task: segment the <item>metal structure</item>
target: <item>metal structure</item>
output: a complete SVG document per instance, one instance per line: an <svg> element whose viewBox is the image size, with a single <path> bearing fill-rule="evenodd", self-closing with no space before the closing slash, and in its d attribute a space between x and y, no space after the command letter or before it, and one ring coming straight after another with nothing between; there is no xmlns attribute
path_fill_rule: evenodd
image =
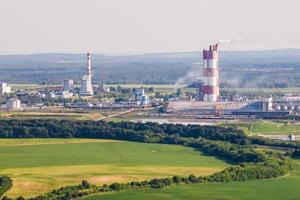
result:
<svg viewBox="0 0 300 200"><path fill-rule="evenodd" d="M224 106L221 104L217 104L215 107L215 115L218 117L222 116L224 113Z"/></svg>
<svg viewBox="0 0 300 200"><path fill-rule="evenodd" d="M203 101L210 102L216 102L219 98L219 77L218 56L218 44L216 44L211 46L210 45L209 50L207 50L203 49L203 71L204 83L202 88L203 100Z"/></svg>

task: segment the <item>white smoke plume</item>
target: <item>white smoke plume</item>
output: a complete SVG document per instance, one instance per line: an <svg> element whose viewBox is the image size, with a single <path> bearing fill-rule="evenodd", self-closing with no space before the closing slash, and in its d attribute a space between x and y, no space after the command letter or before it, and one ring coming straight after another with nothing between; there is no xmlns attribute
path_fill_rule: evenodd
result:
<svg viewBox="0 0 300 200"><path fill-rule="evenodd" d="M194 63L194 64L191 70L188 71L185 75L185 76L179 78L175 83L174 88L174 92L176 92L178 88L179 85L185 84L189 84L195 81L199 80L199 79L202 75L201 67L202 63L203 62L198 62L200 63Z"/></svg>
<svg viewBox="0 0 300 200"><path fill-rule="evenodd" d="M187 72L188 73L184 76L179 78L175 83L174 88L174 92L177 90L179 85L182 84L188 84L197 81L199 81L200 78L202 78L202 65L201 67L202 62L200 63L194 63L194 64L191 70ZM224 39L217 42L218 45L225 45L237 43L244 41L244 39L240 37L234 37L236 38L228 39Z"/></svg>
<svg viewBox="0 0 300 200"><path fill-rule="evenodd" d="M237 38L228 39L224 39L217 42L217 44L221 45L232 44L242 42L244 39L240 37L235 37Z"/></svg>

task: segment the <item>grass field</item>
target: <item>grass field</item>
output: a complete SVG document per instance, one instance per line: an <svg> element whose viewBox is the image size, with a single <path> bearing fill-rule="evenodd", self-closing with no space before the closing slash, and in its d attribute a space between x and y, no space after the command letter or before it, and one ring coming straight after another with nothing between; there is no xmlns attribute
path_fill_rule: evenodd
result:
<svg viewBox="0 0 300 200"><path fill-rule="evenodd" d="M290 87L288 88L221 88L221 90L228 91L236 91L240 93L255 93L259 92L270 93L298 93L300 92L300 88L298 87Z"/></svg>
<svg viewBox="0 0 300 200"><path fill-rule="evenodd" d="M105 117L99 112L87 112L83 113L77 112L62 112L44 111L0 111L0 118L5 118L3 119L12 118L25 119L23 118L29 119L27 118L34 119L63 119L67 119L86 120L92 120L99 119L103 117Z"/></svg>
<svg viewBox="0 0 300 200"><path fill-rule="evenodd" d="M192 173L198 175L207 175L219 171L228 166L228 164L213 157L206 156L190 148L174 145L150 144L104 140L74 139L0 139L0 174L12 177L14 182L13 188L6 194L11 197L16 197L20 195L27 197L35 196L65 185L71 185L78 184L85 179L93 183L100 184L116 182L125 182L137 180L144 180L159 177L178 175L187 175Z"/></svg>
<svg viewBox="0 0 300 200"><path fill-rule="evenodd" d="M298 166L295 171L284 177L274 179L242 182L222 183L199 184L195 185L183 185L173 186L158 190L153 189L133 190L128 190L128 191L97 195L85 198L84 200L138 200L140 199L147 200L198 200L202 199L209 200L300 200L300 159L297 160Z"/></svg>
<svg viewBox="0 0 300 200"><path fill-rule="evenodd" d="M286 122L275 122L263 120L259 121L258 121L253 124L251 132L252 131L253 133L274 134L289 134L291 133L296 134L300 134L300 125L298 124L290 124Z"/></svg>
<svg viewBox="0 0 300 200"><path fill-rule="evenodd" d="M245 131L245 133L252 135L262 134L263 135L287 135L293 133L291 134L299 135L300 133L300 124L299 124L295 122L277 121L263 120L256 120L254 121L244 122L224 123L219 125L228 126L236 126L241 129Z"/></svg>

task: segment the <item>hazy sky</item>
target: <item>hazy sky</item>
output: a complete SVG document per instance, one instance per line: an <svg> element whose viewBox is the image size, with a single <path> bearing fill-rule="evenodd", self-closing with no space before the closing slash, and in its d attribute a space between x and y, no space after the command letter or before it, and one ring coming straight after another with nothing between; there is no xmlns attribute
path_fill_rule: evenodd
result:
<svg viewBox="0 0 300 200"><path fill-rule="evenodd" d="M249 49L295 48L300 48L300 0L295 0L0 0L0 54L17 53L73 52L83 52L90 51L100 53L124 53L190 51L199 50L218 40L235 38L239 42L229 45L224 45L222 49L244 50Z"/></svg>

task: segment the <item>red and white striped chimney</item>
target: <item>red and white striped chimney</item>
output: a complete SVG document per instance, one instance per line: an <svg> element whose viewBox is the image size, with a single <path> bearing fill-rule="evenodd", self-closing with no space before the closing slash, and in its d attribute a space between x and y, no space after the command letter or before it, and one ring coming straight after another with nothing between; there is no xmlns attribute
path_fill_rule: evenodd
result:
<svg viewBox="0 0 300 200"><path fill-rule="evenodd" d="M204 81L202 91L203 97L203 101L210 102L216 102L219 98L219 77L218 56L218 43L214 45L209 47L209 50L207 50L203 49L203 71Z"/></svg>

